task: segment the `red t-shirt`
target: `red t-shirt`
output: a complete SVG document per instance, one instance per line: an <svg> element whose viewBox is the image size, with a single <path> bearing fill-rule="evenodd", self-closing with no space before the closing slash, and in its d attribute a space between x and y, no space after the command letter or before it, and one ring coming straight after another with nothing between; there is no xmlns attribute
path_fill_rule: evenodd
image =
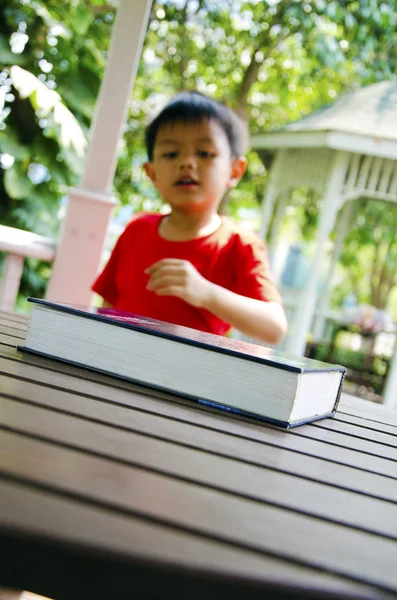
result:
<svg viewBox="0 0 397 600"><path fill-rule="evenodd" d="M161 237L158 232L162 215L142 213L135 216L118 239L107 264L94 283L92 289L115 308L121 310L204 331L222 335L227 334L231 326L205 309L195 307L176 297L168 296L158 296L152 291L146 289L149 277L144 272L149 266L164 258L182 259L191 262L201 275L208 280L241 295L260 300L282 302L273 280L268 261L266 245L256 234L243 231L230 219L223 217L221 226L213 233L207 236L187 241L169 241Z"/></svg>

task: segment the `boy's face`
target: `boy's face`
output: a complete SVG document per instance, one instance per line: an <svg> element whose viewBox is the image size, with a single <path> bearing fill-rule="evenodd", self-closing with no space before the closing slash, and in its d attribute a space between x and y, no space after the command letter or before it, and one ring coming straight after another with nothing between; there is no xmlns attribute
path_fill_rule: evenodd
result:
<svg viewBox="0 0 397 600"><path fill-rule="evenodd" d="M246 169L246 158L232 158L230 147L227 137L221 126L214 120L204 119L196 123L178 123L167 124L160 128L157 134L152 162L145 164L145 171L166 202L170 205L173 210L190 213L197 212L207 213L216 212L220 202L227 189L235 187Z"/></svg>

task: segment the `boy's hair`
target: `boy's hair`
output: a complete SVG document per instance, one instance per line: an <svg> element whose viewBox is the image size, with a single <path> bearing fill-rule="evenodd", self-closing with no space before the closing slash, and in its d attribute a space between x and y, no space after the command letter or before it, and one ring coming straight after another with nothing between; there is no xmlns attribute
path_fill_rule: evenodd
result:
<svg viewBox="0 0 397 600"><path fill-rule="evenodd" d="M182 122L187 123L197 123L204 119L213 120L219 124L224 131L228 139L233 159L245 154L248 148L248 140L249 138L248 129L244 121L238 117L236 113L228 107L220 103L197 91L183 91L174 96L170 101L149 124L146 129L145 138L149 162L153 160L153 153L157 135L160 128L167 124Z"/></svg>

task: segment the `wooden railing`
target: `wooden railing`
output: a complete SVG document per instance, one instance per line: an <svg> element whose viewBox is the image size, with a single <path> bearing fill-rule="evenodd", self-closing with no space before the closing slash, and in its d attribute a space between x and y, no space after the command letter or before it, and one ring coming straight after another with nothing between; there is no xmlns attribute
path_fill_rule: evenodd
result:
<svg viewBox="0 0 397 600"><path fill-rule="evenodd" d="M52 262L55 256L55 242L49 238L37 235L33 233L0 225L0 252L6 253L1 276L0 293L0 310L13 311L16 303L22 274L23 264L25 257L31 257L45 261Z"/></svg>

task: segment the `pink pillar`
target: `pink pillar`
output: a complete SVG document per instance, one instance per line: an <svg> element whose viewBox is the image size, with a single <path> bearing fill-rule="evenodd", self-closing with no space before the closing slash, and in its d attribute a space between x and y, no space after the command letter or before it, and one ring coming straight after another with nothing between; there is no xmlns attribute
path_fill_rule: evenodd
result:
<svg viewBox="0 0 397 600"><path fill-rule="evenodd" d="M3 271L3 278L0 293L0 309L6 311L14 311L15 305L17 299L23 267L24 256L10 253L6 256Z"/></svg>
<svg viewBox="0 0 397 600"><path fill-rule="evenodd" d="M111 193L118 147L126 117L133 84L137 70L151 6L151 0L120 0L116 19L113 29L111 46L90 135L90 141L81 184L69 193L67 211L63 224L52 273L46 296L48 300L59 301L87 305L91 303L92 294L90 287L98 271L103 247L112 210L116 202Z"/></svg>
<svg viewBox="0 0 397 600"><path fill-rule="evenodd" d="M69 194L67 211L65 217L61 234L61 241L56 256L53 269L46 296L48 300L85 305L90 305L92 294L90 287L99 268L102 250L113 206L115 202L111 196L102 197L98 193L90 195L86 190L73 189Z"/></svg>

